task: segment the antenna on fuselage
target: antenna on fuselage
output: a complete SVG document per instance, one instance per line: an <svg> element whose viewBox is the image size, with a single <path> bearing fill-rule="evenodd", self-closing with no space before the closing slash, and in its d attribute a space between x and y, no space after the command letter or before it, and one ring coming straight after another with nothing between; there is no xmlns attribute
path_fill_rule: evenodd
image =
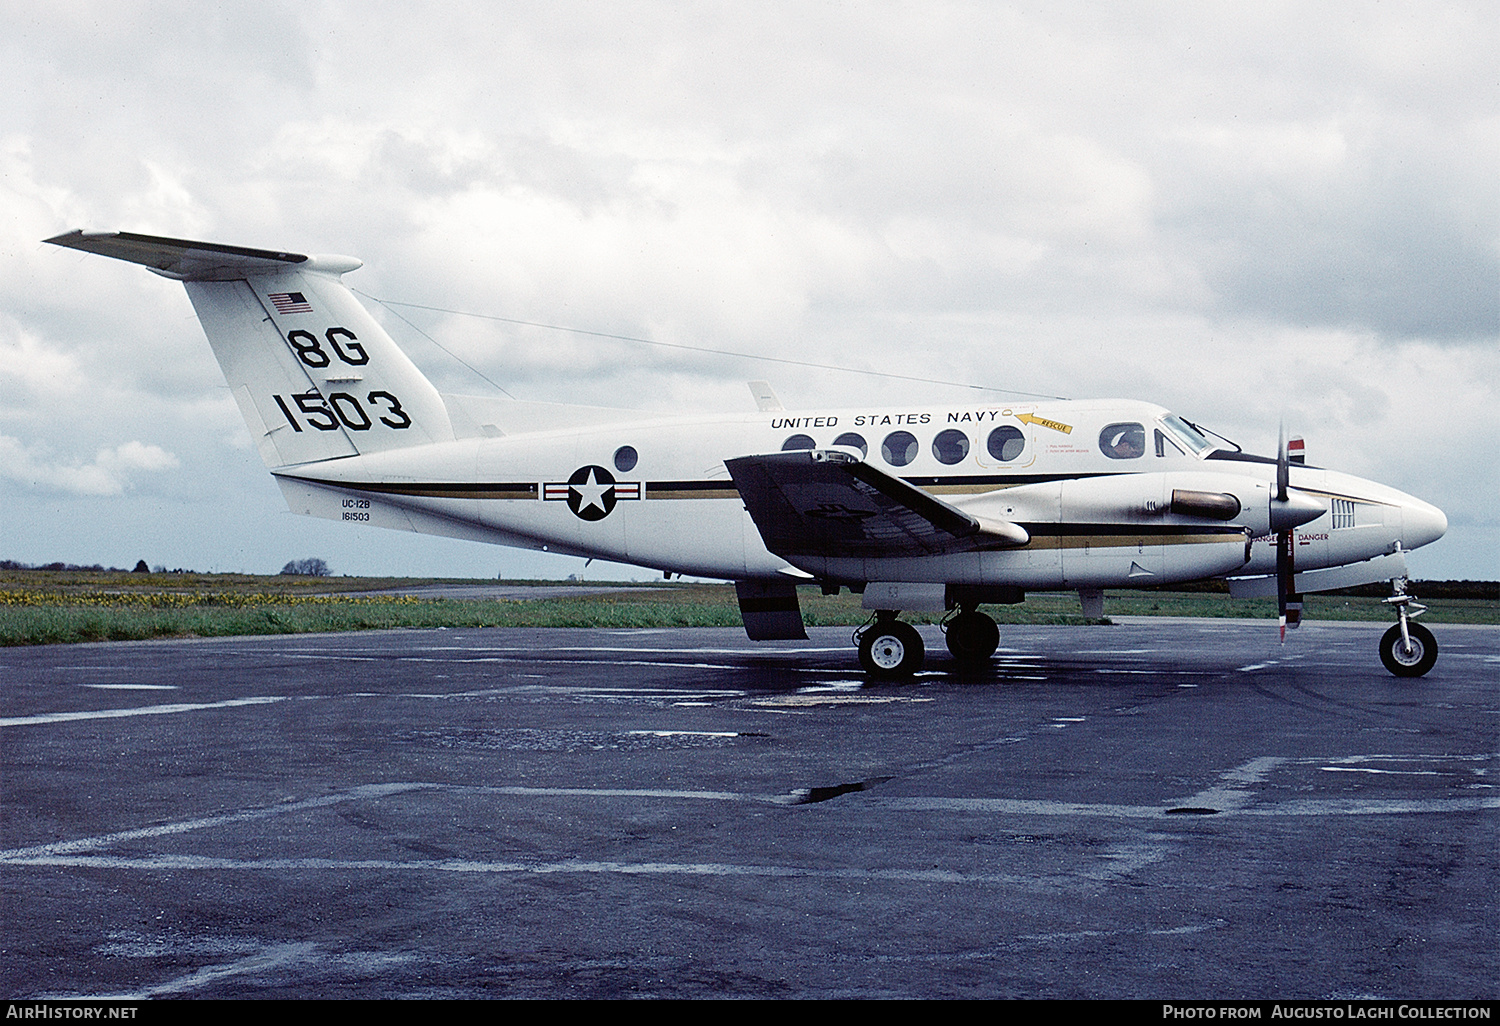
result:
<svg viewBox="0 0 1500 1026"><path fill-rule="evenodd" d="M758 380L747 382L749 388L760 412L776 412L785 410L785 407L768 382Z"/></svg>

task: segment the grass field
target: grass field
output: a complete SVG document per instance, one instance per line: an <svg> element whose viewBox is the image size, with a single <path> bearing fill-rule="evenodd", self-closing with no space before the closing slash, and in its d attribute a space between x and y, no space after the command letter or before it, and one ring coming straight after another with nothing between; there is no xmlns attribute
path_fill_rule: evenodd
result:
<svg viewBox="0 0 1500 1026"><path fill-rule="evenodd" d="M530 600L462 600L370 595L360 593L425 584L497 584L492 581L417 581L405 579L278 577L220 574L151 574L28 570L0 572L0 646L175 637L202 637L398 628L505 626L556 627L604 627L739 626L740 618L732 585L652 583L614 594L569 596L561 582L505 582L550 584L563 590L554 597ZM1275 618L1275 603L1268 600L1233 600L1224 595L1197 592L1106 592L1105 615L1142 615ZM1038 592L1021 605L984 607L1000 623L1084 624L1076 594ZM856 595L823 596L811 588L799 591L804 620L810 626L857 625L869 617ZM1394 621L1390 611L1378 598L1313 595L1306 598L1306 617L1312 619ZM1429 623L1500 623L1500 602L1476 599L1433 599L1424 620ZM905 617L916 623L935 623L941 616L916 614Z"/></svg>

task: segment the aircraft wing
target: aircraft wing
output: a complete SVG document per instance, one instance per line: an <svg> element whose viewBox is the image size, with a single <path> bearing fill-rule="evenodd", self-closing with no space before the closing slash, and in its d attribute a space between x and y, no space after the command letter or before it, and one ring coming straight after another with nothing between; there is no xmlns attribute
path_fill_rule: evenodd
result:
<svg viewBox="0 0 1500 1026"><path fill-rule="evenodd" d="M1029 534L1017 524L978 518L841 451L800 450L725 460L736 486L769 551L788 559L798 556L915 556L1026 545Z"/></svg>

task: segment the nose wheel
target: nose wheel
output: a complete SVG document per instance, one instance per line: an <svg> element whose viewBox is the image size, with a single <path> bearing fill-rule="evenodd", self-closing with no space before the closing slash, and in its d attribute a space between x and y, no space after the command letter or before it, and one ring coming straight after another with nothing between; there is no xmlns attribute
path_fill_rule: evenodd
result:
<svg viewBox="0 0 1500 1026"><path fill-rule="evenodd" d="M1380 654L1383 665L1395 676L1412 678L1424 676L1435 664L1439 648L1431 632L1413 620L1428 609L1406 593L1407 578L1392 579L1393 595L1383 601L1394 606L1398 617L1398 623L1385 632L1380 643Z"/></svg>
<svg viewBox="0 0 1500 1026"><path fill-rule="evenodd" d="M1383 636L1380 643L1380 653L1383 664L1394 675L1400 677L1419 677L1424 675L1434 666L1437 656L1437 644L1431 632L1420 624L1410 623L1407 627L1408 638L1403 642L1401 625L1392 626Z"/></svg>

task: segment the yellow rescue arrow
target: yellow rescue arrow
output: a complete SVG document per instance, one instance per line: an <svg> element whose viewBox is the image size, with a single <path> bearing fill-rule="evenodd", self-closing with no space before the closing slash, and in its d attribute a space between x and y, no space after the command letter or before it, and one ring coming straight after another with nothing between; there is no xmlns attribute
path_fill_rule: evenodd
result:
<svg viewBox="0 0 1500 1026"><path fill-rule="evenodd" d="M1072 426L1055 421L1039 417L1029 413L1016 414L1016 419L1024 423L1039 425L1066 434L1071 434Z"/></svg>

